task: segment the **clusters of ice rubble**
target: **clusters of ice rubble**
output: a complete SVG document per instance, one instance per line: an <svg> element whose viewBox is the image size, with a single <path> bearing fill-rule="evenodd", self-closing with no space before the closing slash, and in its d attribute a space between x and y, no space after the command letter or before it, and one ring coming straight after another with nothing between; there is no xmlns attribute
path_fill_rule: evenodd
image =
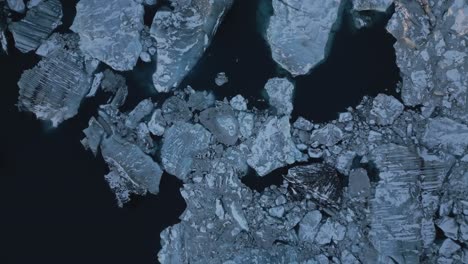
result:
<svg viewBox="0 0 468 264"><path fill-rule="evenodd" d="M160 263L468 263L468 139L467 60L468 4L465 0L421 1L352 1L356 10L386 11L393 2L396 9L386 29L396 38L395 49L402 77L401 99L385 94L364 98L359 105L339 114L338 119L320 125L301 117L291 120L294 85L286 79L272 78L264 86L271 108L267 110L254 109L241 94L218 102L210 91L177 90L159 105L147 98L128 112L120 111L128 92L124 77L110 70L101 71L97 66L101 60L117 70L131 69L140 55L157 45L151 58L157 65L154 81L158 92L168 92L191 69L209 42L231 1L171 0L173 9L157 11L150 33L141 25L142 5L130 0L117 0L105 8L98 1L82 0L78 5L78 15L73 27L78 34L53 34L47 41L43 36L27 45L43 57L37 66L23 74L19 82L20 92L19 106L56 125L76 114L81 100L101 90L111 95L108 103L99 107L98 115L89 121L82 144L95 155L102 155L111 170L105 177L114 191L120 206L129 201L133 194L157 194L163 170L185 182L180 192L188 205L179 222L160 233L162 248L158 255ZM323 59L326 45L339 12L340 0L314 1L273 0L274 14L270 21L267 37L275 60L294 75L304 74ZM265 178L284 167L283 184L271 186L260 192L252 190L241 181L249 172ZM144 45L139 42L152 36L157 40ZM34 9L54 1L44 0ZM123 8L121 15L116 15L115 8Z"/></svg>

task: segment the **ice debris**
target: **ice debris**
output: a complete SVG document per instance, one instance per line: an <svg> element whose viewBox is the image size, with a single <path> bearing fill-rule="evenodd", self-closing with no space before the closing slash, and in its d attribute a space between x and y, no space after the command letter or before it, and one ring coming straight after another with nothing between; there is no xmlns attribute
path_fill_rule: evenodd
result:
<svg viewBox="0 0 468 264"><path fill-rule="evenodd" d="M269 98L269 102L271 106L275 108L277 115L284 115L288 116L292 113L293 107L292 102L294 89L294 85L288 80L284 78L272 78L266 83L265 88Z"/></svg>
<svg viewBox="0 0 468 264"><path fill-rule="evenodd" d="M282 118L273 117L266 122L259 131L255 139L251 149L251 153L248 158L247 161L250 166L255 169L259 176L263 176L276 169L295 162L300 159L301 155L300 151L296 147L291 138L289 118L287 117L280 117Z"/></svg>
<svg viewBox="0 0 468 264"><path fill-rule="evenodd" d="M229 82L229 80L225 72L221 72L217 74L215 80L215 84L218 86L222 86L227 83Z"/></svg>

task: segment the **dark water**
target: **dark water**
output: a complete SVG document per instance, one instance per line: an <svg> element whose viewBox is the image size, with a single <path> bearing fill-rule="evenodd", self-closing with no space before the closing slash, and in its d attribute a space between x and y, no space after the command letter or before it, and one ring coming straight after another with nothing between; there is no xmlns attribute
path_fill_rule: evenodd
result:
<svg viewBox="0 0 468 264"><path fill-rule="evenodd" d="M23 55L11 48L9 56L0 56L2 91L0 98L0 116L3 123L0 130L0 242L0 263L156 263L156 254L160 248L159 233L165 228L178 222L178 217L186 207L179 191L181 184L175 177L165 174L162 179L159 194L136 198L123 209L117 207L113 195L103 177L107 170L102 158L96 158L81 147L82 132L91 116L95 115L97 106L106 101L106 96L101 94L84 102L77 117L65 122L57 129L52 130L28 113L19 113L15 105L18 94L17 82L23 70L30 68L39 60L33 54ZM330 120L346 107L357 103L364 94L374 94L394 87L395 81L394 55L391 46L393 40L383 33L383 24L376 28L354 34L346 27L338 33L329 58L308 76L296 79L295 115L303 115L318 121ZM269 49L261 35L257 23L259 1L237 0L221 26L211 46L198 65L186 79L183 85L189 84L198 89L214 89L218 98L230 97L240 93L247 97L257 108L266 108L267 104L262 101L262 88L268 79L282 74L271 59ZM139 63L134 73L125 73L129 87L129 99L125 109L130 109L143 98L155 95L148 88L152 66ZM251 174L242 180L259 191L272 184L279 184L284 170L279 170L261 180ZM75 13L74 5L77 1L62 0L65 5L64 25L58 30L66 33ZM215 87L213 79L219 71L225 71L231 80L225 87ZM144 21L152 21L148 15Z"/></svg>
<svg viewBox="0 0 468 264"><path fill-rule="evenodd" d="M357 31L353 28L349 11L349 2L343 9L342 22L329 46L330 51L323 63L311 70L310 74L294 78L279 68L272 59L269 47L263 36L265 30L264 26L258 26L257 21L264 19L265 14L270 14L271 3L267 0L256 0L251 1L241 0L235 2L233 8L227 15L213 41L198 65L181 85L191 84L195 89L214 89L217 99L230 98L240 93L258 108L266 108L267 104L263 100L263 88L268 79L274 77L289 77L295 84L295 91L293 121L300 115L316 122L325 122L337 118L337 113L345 111L348 106L356 106L361 100L364 95L376 95L381 92L389 94L395 94L395 87L399 80L399 70L395 63L394 40L392 36L386 32L385 26L391 14L375 15L380 18L374 27ZM226 72L230 82L220 88L214 84L214 78L218 72Z"/></svg>

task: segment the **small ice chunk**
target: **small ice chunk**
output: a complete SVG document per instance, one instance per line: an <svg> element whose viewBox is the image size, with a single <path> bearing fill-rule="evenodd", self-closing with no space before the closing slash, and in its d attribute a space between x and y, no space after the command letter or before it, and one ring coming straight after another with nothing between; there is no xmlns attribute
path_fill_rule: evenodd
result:
<svg viewBox="0 0 468 264"><path fill-rule="evenodd" d="M440 147L455 155L463 155L465 151L468 146L468 126L457 122L445 117L430 118L427 124L425 132L422 138L422 142L429 148L435 148Z"/></svg>
<svg viewBox="0 0 468 264"><path fill-rule="evenodd" d="M294 86L288 79L284 78L273 78L268 80L265 86L265 90L266 90L269 98L269 102L271 106L275 108L278 115L290 115L293 109L292 100L294 90Z"/></svg>
<svg viewBox="0 0 468 264"><path fill-rule="evenodd" d="M382 125L391 125L395 120L403 111L404 107L402 103L401 103L396 99L392 96L389 96L384 94L380 94L374 98L373 102L373 106L370 112L371 119L376 121L377 124Z"/></svg>
<svg viewBox="0 0 468 264"><path fill-rule="evenodd" d="M445 239L441 246L439 250L439 254L446 257L450 257L451 256L461 248L460 246L451 239L450 238L446 238L448 239Z"/></svg>
<svg viewBox="0 0 468 264"><path fill-rule="evenodd" d="M156 136L162 136L164 133L165 129L165 125L166 123L162 115L162 113L161 109L156 109L153 113L149 122L148 123L148 128L151 133Z"/></svg>
<svg viewBox="0 0 468 264"><path fill-rule="evenodd" d="M215 82L217 86L222 86L227 83L229 82L229 80L225 72L221 72L216 75Z"/></svg>
<svg viewBox="0 0 468 264"><path fill-rule="evenodd" d="M327 125L319 129L312 132L311 139L310 137L311 142L317 142L322 145L329 147L333 146L342 140L343 136L343 132L340 128L333 124L327 124Z"/></svg>
<svg viewBox="0 0 468 264"><path fill-rule="evenodd" d="M293 123L293 127L297 129L299 129L305 131L311 131L313 127L313 123L308 120L302 117L298 117L296 121Z"/></svg>
<svg viewBox="0 0 468 264"><path fill-rule="evenodd" d="M358 169L352 170L349 176L349 182L348 191L351 197L362 197L364 198L369 196L370 194L370 183L369 178L365 169L360 168Z"/></svg>
<svg viewBox="0 0 468 264"><path fill-rule="evenodd" d="M25 11L25 5L23 0L7 0L8 7L13 11L20 13L24 13Z"/></svg>
<svg viewBox="0 0 468 264"><path fill-rule="evenodd" d="M438 227L444 232L445 236L446 236L452 239L457 240L458 238L458 225L455 219L451 217L443 217L437 224Z"/></svg>
<svg viewBox="0 0 468 264"><path fill-rule="evenodd" d="M253 143L251 149L251 153L248 158L248 163L261 177L276 169L282 167L288 164L292 164L299 159L302 155L300 151L299 151L292 140L290 130L289 117L285 116L279 119L275 117L270 119L263 125Z"/></svg>
<svg viewBox="0 0 468 264"><path fill-rule="evenodd" d="M242 95L236 95L230 100L230 104L232 108L239 111L243 111L247 110L247 103L245 99Z"/></svg>
<svg viewBox="0 0 468 264"><path fill-rule="evenodd" d="M315 211L308 212L304 217L299 224L299 228L298 235L300 240L305 241L312 243L314 240L315 236L318 231L318 227L322 218L322 214L317 210L313 210Z"/></svg>

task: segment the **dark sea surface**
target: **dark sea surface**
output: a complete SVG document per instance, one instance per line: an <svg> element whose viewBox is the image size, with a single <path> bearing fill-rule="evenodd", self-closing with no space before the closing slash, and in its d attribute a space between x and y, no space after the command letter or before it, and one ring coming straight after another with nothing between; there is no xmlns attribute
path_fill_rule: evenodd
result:
<svg viewBox="0 0 468 264"><path fill-rule="evenodd" d="M159 194L136 198L123 208L118 208L112 193L103 177L109 171L101 157L96 158L79 143L90 117L96 114L98 105L106 102L106 96L102 94L83 102L79 115L65 122L55 129L39 121L30 113L19 112L16 106L18 94L17 82L22 72L34 66L40 58L32 54L24 55L10 47L9 56L0 55L1 78L0 113L2 123L0 130L0 263L157 263L157 253L160 248L159 233L165 228L178 222L178 218L185 208L185 204L179 192L182 183L173 176L165 174L162 179ZM328 57L323 64L312 70L310 74L293 80L296 85L294 118L301 115L321 123L336 118L337 113L357 104L365 94L374 95L380 92L393 93L398 77L392 39L384 30L385 19L373 29L355 31L350 27L349 18L344 16L344 22L337 32ZM260 108L268 108L263 99L262 87L269 78L277 76L289 77L275 65L271 58L269 48L261 35L262 27L256 21L270 11L267 4L258 9L261 0L236 0L232 9L227 15L211 45L196 67L181 85L192 85L196 90L213 89L218 99L229 98L239 93L248 98L251 105ZM130 90L128 104L123 108L130 109L142 99L150 96L159 99L149 88L151 73L143 63L139 63L134 73L125 73ZM280 183L279 170L263 179L250 175L247 181L251 187L260 190L269 185ZM72 22L76 0L71 1L63 0L65 7L64 25L59 29L65 33ZM226 71L230 82L222 87L215 87L214 80L216 73Z"/></svg>

